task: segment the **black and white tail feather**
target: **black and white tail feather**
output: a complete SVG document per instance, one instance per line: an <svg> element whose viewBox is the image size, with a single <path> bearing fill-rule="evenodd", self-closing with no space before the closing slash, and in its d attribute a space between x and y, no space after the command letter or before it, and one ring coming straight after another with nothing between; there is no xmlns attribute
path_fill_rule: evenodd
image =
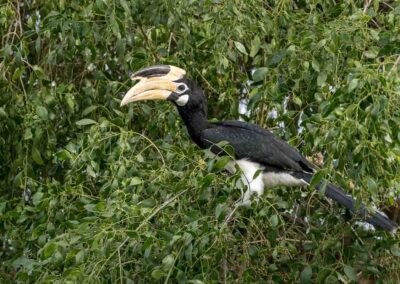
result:
<svg viewBox="0 0 400 284"><path fill-rule="evenodd" d="M377 211L373 213L369 213L367 209L364 204L360 204L358 209L356 206L356 202L351 196L347 194L339 187L331 183L327 183L325 190L325 195L338 203L343 206L347 209L353 214L359 216L366 221L374 226L391 232L392 233L396 233L398 225L387 217L384 213ZM302 177L306 182L310 183L313 176L313 174L303 173ZM315 186L319 190L324 186L324 182L321 182Z"/></svg>
<svg viewBox="0 0 400 284"><path fill-rule="evenodd" d="M314 173L301 171L273 172L267 171L259 164L250 161L246 159L239 159L227 166L226 169L232 173L236 171L234 166L235 162L241 170L242 181L244 185L248 186L248 190L244 194L243 198L239 205L249 206L251 203L250 196L255 193L260 197L266 188L273 188L277 186L301 187L305 187L309 186L313 177ZM337 186L331 183L330 183L322 181L315 186L318 191L325 187L325 195L336 202L348 209L352 214L357 216L374 226L374 227L395 233L398 227L396 223L392 221L383 213L378 211L371 213L369 212L363 203L356 207L356 202L353 197L344 192L344 190ZM257 174L260 170L263 174Z"/></svg>

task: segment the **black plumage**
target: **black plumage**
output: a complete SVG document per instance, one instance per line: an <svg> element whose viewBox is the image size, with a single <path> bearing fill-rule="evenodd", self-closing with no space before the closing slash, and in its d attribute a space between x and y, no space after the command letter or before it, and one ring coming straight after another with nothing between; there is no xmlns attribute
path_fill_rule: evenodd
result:
<svg viewBox="0 0 400 284"><path fill-rule="evenodd" d="M211 127L206 129L201 132L201 138L205 147L208 148L217 143L223 141L227 141L234 148L236 159L247 159L255 162L270 170L279 171L303 171L312 173L315 167L296 150L270 132L256 125L241 121L225 121L223 122L212 123ZM216 148L215 152L219 151Z"/></svg>

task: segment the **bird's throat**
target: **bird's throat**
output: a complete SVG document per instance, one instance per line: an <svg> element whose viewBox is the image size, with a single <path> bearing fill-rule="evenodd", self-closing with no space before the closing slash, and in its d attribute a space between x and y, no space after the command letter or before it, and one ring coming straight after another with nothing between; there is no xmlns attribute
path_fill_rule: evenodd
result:
<svg viewBox="0 0 400 284"><path fill-rule="evenodd" d="M196 144L202 148L206 147L205 146L200 137L203 130L212 127L212 123L208 122L206 112L202 111L187 112L179 110L181 116L188 130L188 132L190 136Z"/></svg>

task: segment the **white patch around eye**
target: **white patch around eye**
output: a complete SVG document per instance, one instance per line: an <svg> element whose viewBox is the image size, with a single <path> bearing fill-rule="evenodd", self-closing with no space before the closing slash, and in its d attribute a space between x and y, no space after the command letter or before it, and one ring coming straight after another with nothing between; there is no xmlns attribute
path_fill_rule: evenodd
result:
<svg viewBox="0 0 400 284"><path fill-rule="evenodd" d="M187 104L185 103L187 103L189 99L189 95L186 94L181 96L176 100L176 104L180 106L183 106Z"/></svg>
<svg viewBox="0 0 400 284"><path fill-rule="evenodd" d="M179 94L181 94L187 91L188 90L188 86L186 84L182 83L178 84L177 83L177 87L175 92Z"/></svg>

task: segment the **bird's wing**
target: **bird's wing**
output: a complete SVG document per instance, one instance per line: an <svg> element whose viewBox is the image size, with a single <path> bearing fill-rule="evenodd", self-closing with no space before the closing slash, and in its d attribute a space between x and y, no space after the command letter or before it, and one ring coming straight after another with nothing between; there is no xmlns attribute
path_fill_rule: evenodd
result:
<svg viewBox="0 0 400 284"><path fill-rule="evenodd" d="M256 162L270 169L290 171L300 171L313 172L314 166L295 149L269 131L262 128L257 125L239 121L223 121L225 122L212 123L213 127L204 130L200 136L205 147L210 147L215 154L221 154L221 148L212 146L222 141L227 141L234 149L236 159L247 159L251 161Z"/></svg>

